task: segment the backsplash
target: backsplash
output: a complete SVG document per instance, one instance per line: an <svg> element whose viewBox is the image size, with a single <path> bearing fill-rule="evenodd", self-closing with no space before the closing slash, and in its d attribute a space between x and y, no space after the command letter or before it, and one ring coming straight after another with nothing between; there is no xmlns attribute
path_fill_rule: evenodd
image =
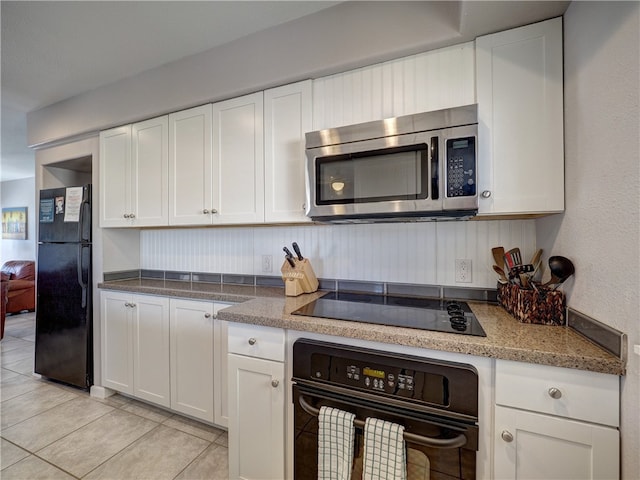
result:
<svg viewBox="0 0 640 480"><path fill-rule="evenodd" d="M496 288L496 277L491 268L492 263L491 248L500 245L508 249L516 246L521 248L524 260L530 258L536 247L535 220L498 220L494 221L460 221L413 223L349 225L310 225L141 230L141 269L255 275L278 275L284 258L282 247L286 245L290 249L293 241L299 244L303 255L309 258L317 277L354 280L467 287ZM472 263L471 283L455 283L455 259L470 259ZM263 272L262 267L262 255L272 255L272 272Z"/></svg>

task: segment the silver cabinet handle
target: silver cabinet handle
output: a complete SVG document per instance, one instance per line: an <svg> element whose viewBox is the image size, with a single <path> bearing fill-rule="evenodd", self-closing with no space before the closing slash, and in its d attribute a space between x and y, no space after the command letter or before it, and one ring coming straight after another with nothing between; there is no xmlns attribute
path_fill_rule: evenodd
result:
<svg viewBox="0 0 640 480"><path fill-rule="evenodd" d="M126 218L130 218L130 215L128 214L124 214L123 217Z"/></svg>
<svg viewBox="0 0 640 480"><path fill-rule="evenodd" d="M211 314L207 312L207 313L204 314L204 317L208 319L209 318L211 318Z"/></svg>
<svg viewBox="0 0 640 480"><path fill-rule="evenodd" d="M488 190L484 190L481 194L482 199L483 198L487 198L491 197L492 192Z"/></svg>
<svg viewBox="0 0 640 480"><path fill-rule="evenodd" d="M129 307L132 305L128 302L125 302L124 306L128 308Z"/></svg>
<svg viewBox="0 0 640 480"><path fill-rule="evenodd" d="M273 388L277 388L279 384L279 380L275 379L274 378L271 382L271 384Z"/></svg>
<svg viewBox="0 0 640 480"><path fill-rule="evenodd" d="M217 214L218 212L216 209L212 209L211 212L211 214Z"/></svg>
<svg viewBox="0 0 640 480"><path fill-rule="evenodd" d="M512 434L508 431L507 430L503 430L501 434L501 437L505 442L510 443L514 440L514 438Z"/></svg>
<svg viewBox="0 0 640 480"><path fill-rule="evenodd" d="M136 214L133 213L129 214L129 218L133 219L134 217L135 219L135 215Z"/></svg>
<svg viewBox="0 0 640 480"><path fill-rule="evenodd" d="M203 212L203 214L209 214L209 210L208 209L204 209Z"/></svg>
<svg viewBox="0 0 640 480"><path fill-rule="evenodd" d="M135 303L131 303L129 306L132 308L135 308L136 306L136 304Z"/></svg>
<svg viewBox="0 0 640 480"><path fill-rule="evenodd" d="M250 337L248 341L249 345L253 345L252 346L256 344L257 340L256 339L252 337L251 339Z"/></svg>
<svg viewBox="0 0 640 480"><path fill-rule="evenodd" d="M562 393L558 388L552 387L550 389L549 387L548 393L550 397L555 399L559 399L562 397Z"/></svg>

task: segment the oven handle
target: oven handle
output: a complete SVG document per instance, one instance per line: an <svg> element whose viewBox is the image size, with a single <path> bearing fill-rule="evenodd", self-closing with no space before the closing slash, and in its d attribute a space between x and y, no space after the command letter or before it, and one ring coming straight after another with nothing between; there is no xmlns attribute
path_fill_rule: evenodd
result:
<svg viewBox="0 0 640 480"><path fill-rule="evenodd" d="M450 439L440 439L422 436L406 432L403 435L406 441L424 446L444 449L451 448L458 448L464 446L467 442L466 436L462 433ZM303 395L299 395L299 403L302 409L309 414L318 417L320 410L314 407L307 402ZM364 428L365 422L356 418L353 423L357 427Z"/></svg>

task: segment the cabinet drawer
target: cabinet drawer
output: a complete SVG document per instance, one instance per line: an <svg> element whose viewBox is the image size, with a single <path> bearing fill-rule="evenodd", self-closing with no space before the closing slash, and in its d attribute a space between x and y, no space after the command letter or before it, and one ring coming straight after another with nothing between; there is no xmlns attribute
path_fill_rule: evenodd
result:
<svg viewBox="0 0 640 480"><path fill-rule="evenodd" d="M619 427L619 376L585 371L502 360L496 360L496 404L612 426Z"/></svg>
<svg viewBox="0 0 640 480"><path fill-rule="evenodd" d="M260 358L284 362L285 338L283 329L246 324L230 323L228 327L228 352Z"/></svg>

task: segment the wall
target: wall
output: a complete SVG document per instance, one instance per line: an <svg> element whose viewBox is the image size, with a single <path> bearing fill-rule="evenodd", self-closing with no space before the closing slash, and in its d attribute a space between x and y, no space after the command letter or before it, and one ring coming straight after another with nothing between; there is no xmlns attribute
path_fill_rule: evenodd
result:
<svg viewBox="0 0 640 480"><path fill-rule="evenodd" d="M537 220L538 245L548 253L563 255L575 261L576 275L565 286L570 306L628 334L629 352L627 374L622 380L622 478L640 478L640 417L640 357L633 353L633 345L640 345L640 238L639 53L639 2L573 2L565 14L565 99L566 211L564 215Z"/></svg>
<svg viewBox="0 0 640 480"><path fill-rule="evenodd" d="M496 287L496 276L492 269L491 247L501 245L507 248L519 246L525 258L529 258L535 251L535 224L533 220L514 220L510 221L478 221L351 225L327 225L185 229L141 230L141 268L149 269L279 276L284 254L281 248L297 241L304 256L309 258L318 277L325 278L439 285L457 285L463 287ZM456 283L454 274L455 259L472 259L472 283ZM273 255L273 273L262 272L261 255Z"/></svg>
<svg viewBox="0 0 640 480"><path fill-rule="evenodd" d="M27 207L27 240L15 240L3 239L0 244L0 265L8 260L36 260L36 233L35 186L35 177L22 179L2 182L0 185L1 197L0 204L2 208L13 207Z"/></svg>

